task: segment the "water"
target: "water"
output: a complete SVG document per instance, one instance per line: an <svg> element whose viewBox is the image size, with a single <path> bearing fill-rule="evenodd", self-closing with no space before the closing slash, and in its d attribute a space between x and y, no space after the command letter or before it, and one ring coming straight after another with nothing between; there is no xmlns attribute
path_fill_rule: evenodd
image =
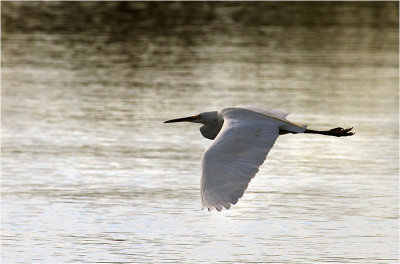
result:
<svg viewBox="0 0 400 264"><path fill-rule="evenodd" d="M198 3L36 2L2 2L2 263L251 263L398 263L398 13L398 3L347 2L315 3L262 2L256 3ZM201 137L196 124L162 124L166 120L240 104L249 104L291 111L290 120L309 124L314 129L354 126L355 136L348 138L331 138L315 135L288 135L280 137L261 169L238 204L220 213L201 210L199 191L201 153L211 142Z"/></svg>

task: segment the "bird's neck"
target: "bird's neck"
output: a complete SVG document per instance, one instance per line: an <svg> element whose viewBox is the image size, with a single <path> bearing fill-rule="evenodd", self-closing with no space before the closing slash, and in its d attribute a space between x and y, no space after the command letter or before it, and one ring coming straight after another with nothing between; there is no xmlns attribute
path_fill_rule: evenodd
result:
<svg viewBox="0 0 400 264"><path fill-rule="evenodd" d="M210 122L208 122L201 127L200 130L202 134L204 137L209 139L214 140L216 136L217 136L221 129L224 121L222 118L217 117Z"/></svg>

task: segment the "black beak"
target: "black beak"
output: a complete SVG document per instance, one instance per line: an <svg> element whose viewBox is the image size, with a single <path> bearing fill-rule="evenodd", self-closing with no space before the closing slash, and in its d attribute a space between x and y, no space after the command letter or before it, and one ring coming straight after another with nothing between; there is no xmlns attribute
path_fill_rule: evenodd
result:
<svg viewBox="0 0 400 264"><path fill-rule="evenodd" d="M183 122L194 122L192 121L196 120L200 118L197 116L191 116L189 117L181 118L169 120L164 122L165 123Z"/></svg>

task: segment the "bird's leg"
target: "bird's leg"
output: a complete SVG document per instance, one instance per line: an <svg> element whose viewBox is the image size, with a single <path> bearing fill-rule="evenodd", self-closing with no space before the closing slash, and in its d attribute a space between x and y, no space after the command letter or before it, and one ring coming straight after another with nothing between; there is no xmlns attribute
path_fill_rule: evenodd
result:
<svg viewBox="0 0 400 264"><path fill-rule="evenodd" d="M320 134L324 135L340 137L345 136L350 136L354 135L354 132L350 131L354 128L350 128L344 129L340 127L338 127L330 130L324 131L320 131L308 129L305 130L304 133ZM293 132L282 129L279 129L279 135L292 134L298 134L295 132Z"/></svg>
<svg viewBox="0 0 400 264"><path fill-rule="evenodd" d="M339 127L324 131L320 131L307 129L303 132L305 133L320 134L324 135L340 137L345 136L350 136L354 135L354 132L350 131L354 128L348 128L346 129Z"/></svg>

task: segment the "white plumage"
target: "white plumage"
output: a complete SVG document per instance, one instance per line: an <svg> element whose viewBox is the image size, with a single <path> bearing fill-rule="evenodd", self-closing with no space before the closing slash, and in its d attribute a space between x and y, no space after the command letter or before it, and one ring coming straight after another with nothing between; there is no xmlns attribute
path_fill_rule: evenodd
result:
<svg viewBox="0 0 400 264"><path fill-rule="evenodd" d="M200 129L203 136L210 139L214 139L213 143L206 149L202 156L201 199L203 208L222 210L224 206L227 210L242 197L250 181L254 177L265 160L270 150L280 134L310 133L337 136L348 136L353 134L349 129L337 128L325 131L306 130L306 125L296 124L285 119L289 113L282 111L241 105L236 107L226 108L219 111L205 112L198 115L166 121L165 123L179 122L186 121L205 124Z"/></svg>
<svg viewBox="0 0 400 264"><path fill-rule="evenodd" d="M273 146L279 135L279 129L282 125L295 132L303 132L305 128L291 123L285 119L288 113L267 110L250 107L239 106L235 108L225 108L218 113L224 118L224 123L220 132L213 142L203 154L202 159L201 198L203 207L210 209L215 208L219 211L224 207L228 209L232 204L236 204L238 199L242 197L250 181L254 177L265 160L268 153Z"/></svg>

